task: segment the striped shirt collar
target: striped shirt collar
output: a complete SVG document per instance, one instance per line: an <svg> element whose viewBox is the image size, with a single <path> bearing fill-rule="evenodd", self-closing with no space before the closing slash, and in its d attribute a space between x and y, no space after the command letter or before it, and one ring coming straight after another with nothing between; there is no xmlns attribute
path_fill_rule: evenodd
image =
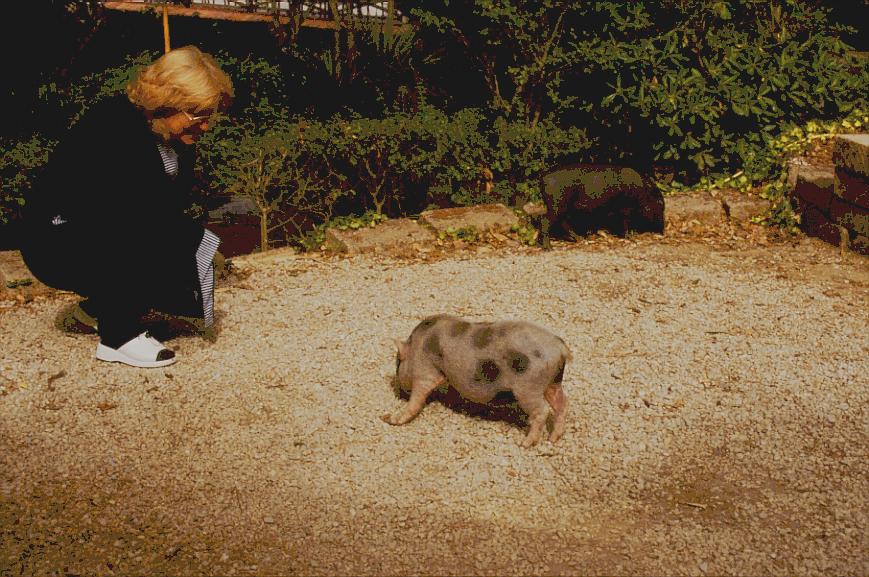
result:
<svg viewBox="0 0 869 577"><path fill-rule="evenodd" d="M157 147L163 162L165 172L171 176L176 176L178 173L179 164L178 159L178 154L172 147L158 141Z"/></svg>

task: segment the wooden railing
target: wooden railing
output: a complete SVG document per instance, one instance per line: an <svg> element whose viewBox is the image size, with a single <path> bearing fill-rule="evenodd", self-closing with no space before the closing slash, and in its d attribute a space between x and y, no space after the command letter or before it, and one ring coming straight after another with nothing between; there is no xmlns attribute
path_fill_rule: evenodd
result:
<svg viewBox="0 0 869 577"><path fill-rule="evenodd" d="M388 27L399 33L410 28L406 19L394 10L393 0L373 1L346 1L342 2L286 0L202 0L198 1L182 0L167 1L159 0L146 0L132 1L102 1L106 9L130 12L162 11L171 16L185 16L234 21L278 21L283 24L288 24L301 7L302 26L333 29L353 23L366 23ZM337 18L332 7L337 8Z"/></svg>

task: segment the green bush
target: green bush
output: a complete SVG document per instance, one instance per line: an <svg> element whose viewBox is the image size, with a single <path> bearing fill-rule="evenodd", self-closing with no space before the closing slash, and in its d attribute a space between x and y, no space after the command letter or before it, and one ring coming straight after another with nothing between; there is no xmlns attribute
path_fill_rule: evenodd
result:
<svg viewBox="0 0 869 577"><path fill-rule="evenodd" d="M24 140L18 141L0 141L0 225L6 225L17 216L25 201L25 197L39 168L44 165L56 142L49 140L37 133Z"/></svg>
<svg viewBox="0 0 869 577"><path fill-rule="evenodd" d="M487 89L486 118L502 117L534 127L539 119L550 118L555 125L584 127L593 145L584 158L594 161L628 161L648 169L653 162L671 164L683 180L696 181L700 176L731 172L741 167L759 178L772 173L765 146L781 132L781 123L841 118L857 108L866 109L869 62L851 57L848 47L838 39L849 30L829 22L829 10L810 0L692 0L569 2L475 1L464 3L435 0L411 11L422 23L421 36L427 40L425 62L459 61L453 54L463 55L466 68L455 73ZM430 84L455 82L448 68L431 77ZM420 67L433 75L434 65Z"/></svg>
<svg viewBox="0 0 869 577"><path fill-rule="evenodd" d="M435 194L448 195L455 204L501 201L536 195L536 175L556 159L575 154L588 144L579 129L563 130L546 121L533 130L520 123L497 122L488 126L478 110L462 110L451 116L432 107L424 106L414 114L395 112L380 118L346 117L336 116L325 122L301 119L275 121L268 129L261 130L254 123L219 122L204 136L200 148L201 169L209 176L214 189L251 198L265 217L263 226L269 230L280 226L279 219L302 214L306 223L317 223L337 215L370 212L389 215L414 214L436 199ZM488 192L477 187L487 171L494 173L496 188Z"/></svg>
<svg viewBox="0 0 869 577"><path fill-rule="evenodd" d="M384 207L391 208L390 213L413 212L418 208L437 201L437 196L448 196L452 204L463 205L496 202L513 203L516 199L536 197L538 174L555 163L573 158L588 146L583 130L577 128L563 129L547 119L533 128L520 121L511 122L501 118L492 123L487 122L480 109L465 109L449 115L430 106L422 106L415 114L395 113L380 119L355 119L347 123L345 133L351 138L343 140L347 163L353 168L347 179L361 192L367 192L369 198L361 203L362 208L380 212ZM487 190L486 183L491 181L492 188Z"/></svg>
<svg viewBox="0 0 869 577"><path fill-rule="evenodd" d="M208 132L201 142L199 164L208 174L212 188L230 194L251 199L257 208L260 219L261 247L267 249L271 233L276 230L291 230L294 238L301 237L311 222L321 222L331 218L336 202L346 193L344 177L333 168L334 138L329 126L313 123L280 121L262 131L251 124L241 125L226 121L215 123L215 129Z"/></svg>
<svg viewBox="0 0 869 577"><path fill-rule="evenodd" d="M869 66L855 59L837 37L838 29L827 23L825 11L801 0L778 2L687 0L670 0L658 3L609 3L614 18L601 32L577 42L596 82L609 86L599 108L592 107L593 115L622 130L636 129L643 136L655 160L674 163L688 180L703 175L730 172L743 166L753 179L770 177L774 167L765 151L768 143L780 134L783 122L804 122L812 118L837 118L865 105Z"/></svg>

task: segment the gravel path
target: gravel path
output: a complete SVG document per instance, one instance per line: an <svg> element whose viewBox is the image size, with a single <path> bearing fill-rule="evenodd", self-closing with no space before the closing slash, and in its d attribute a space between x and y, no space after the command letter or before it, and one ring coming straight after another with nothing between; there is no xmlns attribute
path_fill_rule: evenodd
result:
<svg viewBox="0 0 869 577"><path fill-rule="evenodd" d="M182 360L168 369L140 370L99 363L93 357L96 337L62 334L53 327L54 316L73 296L42 297L0 311L0 575L173 575L422 574L869 575L867 440L869 381L869 262L814 241L761 247L642 241L564 246L557 250L465 251L424 263L383 257L311 258L280 250L235 260L247 277L217 292L220 334L215 344L192 336L171 341ZM394 366L394 337L406 337L423 316L441 311L479 320L514 318L537 322L564 338L576 357L564 376L571 412L563 441L522 450L525 421L509 411L473 414L447 398L433 401L408 426L392 428L378 418L401 405L389 385Z"/></svg>

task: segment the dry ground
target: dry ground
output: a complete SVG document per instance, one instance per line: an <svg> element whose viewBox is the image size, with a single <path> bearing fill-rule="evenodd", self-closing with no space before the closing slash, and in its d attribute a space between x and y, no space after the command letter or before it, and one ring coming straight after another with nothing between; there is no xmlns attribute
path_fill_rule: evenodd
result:
<svg viewBox="0 0 869 577"><path fill-rule="evenodd" d="M74 296L47 293L7 301L0 315L0 575L463 575L598 574L689 575L869 575L867 528L867 398L869 394L869 262L813 240L782 241L756 232L708 239L671 233L667 237L563 244L550 253L524 248L463 250L441 255L311 258L283 250L237 259L238 278L217 291L220 334L214 344L193 336L172 340L181 360L168 369L138 370L95 361L96 337L59 333L52 320ZM473 319L518 318L539 322L564 338L576 357L564 376L572 411L564 440L520 450L524 421L510 411L473 411L446 398L432 401L412 424L392 428L377 417L401 405L389 385L394 366L394 337L405 337L423 316L442 311Z"/></svg>

